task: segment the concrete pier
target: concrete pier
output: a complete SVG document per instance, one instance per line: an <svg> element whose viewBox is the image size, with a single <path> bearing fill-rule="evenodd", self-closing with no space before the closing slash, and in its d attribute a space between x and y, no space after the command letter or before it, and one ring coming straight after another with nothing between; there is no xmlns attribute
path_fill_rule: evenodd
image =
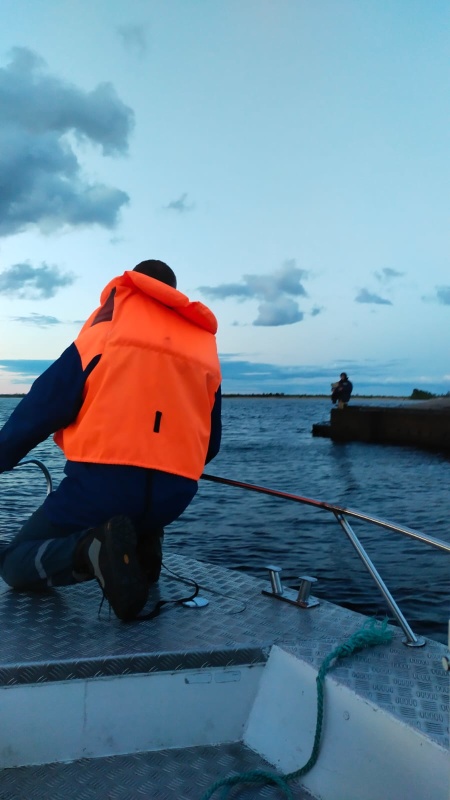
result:
<svg viewBox="0 0 450 800"><path fill-rule="evenodd" d="M353 403L342 409L332 408L329 424L321 423L313 426L313 436L327 436L336 441L360 441L370 443L385 443L420 447L450 451L450 396L433 400L387 406L378 406Z"/></svg>

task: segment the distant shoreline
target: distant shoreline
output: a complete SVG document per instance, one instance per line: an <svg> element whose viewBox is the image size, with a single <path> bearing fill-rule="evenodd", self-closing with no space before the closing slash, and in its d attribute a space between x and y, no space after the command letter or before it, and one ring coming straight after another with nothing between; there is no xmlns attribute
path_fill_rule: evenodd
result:
<svg viewBox="0 0 450 800"><path fill-rule="evenodd" d="M275 393L222 393L222 398L259 399L329 399L331 394L297 394ZM405 400L411 399L410 397L404 396L378 395L370 395L354 394L351 399L374 399ZM0 393L0 398L20 398L25 397L27 393Z"/></svg>
<svg viewBox="0 0 450 800"><path fill-rule="evenodd" d="M331 394L296 394L274 393L249 394L223 393L222 398L253 399L326 399L330 400ZM408 400L412 398L406 396L378 395L372 395L352 394L351 401L358 399L377 399L400 400Z"/></svg>
<svg viewBox="0 0 450 800"><path fill-rule="evenodd" d="M223 399L277 399L284 400L305 399L309 400L318 399L330 399L332 394L297 394L275 393L222 393ZM419 402L425 402L419 398L411 398L411 396L395 395L373 395L353 394L350 401L361 400L381 400L402 401L409 400ZM27 393L0 393L0 398L21 398L25 397ZM431 399L441 399L439 395Z"/></svg>

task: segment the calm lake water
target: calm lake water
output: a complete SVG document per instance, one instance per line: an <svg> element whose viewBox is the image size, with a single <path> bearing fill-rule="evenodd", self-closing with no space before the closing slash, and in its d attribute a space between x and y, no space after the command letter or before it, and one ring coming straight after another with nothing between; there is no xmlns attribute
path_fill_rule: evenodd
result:
<svg viewBox="0 0 450 800"><path fill-rule="evenodd" d="M220 455L206 468L207 473L292 493L354 509L407 526L450 542L450 454L393 446L356 443L337 443L311 436L312 425L329 418L330 400L287 398L223 398L223 440ZM370 615L386 616L387 610L383 599L335 518L329 512L235 488L201 481L198 495L183 516L166 530L166 550L239 569L253 575L266 577L265 564L274 563L282 567L282 582L291 586L302 573L317 577L314 594ZM356 521L352 525L414 631L445 642L449 613L449 556L408 538ZM30 466L0 476L0 526L6 536L38 506L45 496L45 482L40 471ZM50 471L56 487L63 474L64 458L51 439L38 446L31 455L42 460ZM10 398L0 398L0 426L18 401Z"/></svg>

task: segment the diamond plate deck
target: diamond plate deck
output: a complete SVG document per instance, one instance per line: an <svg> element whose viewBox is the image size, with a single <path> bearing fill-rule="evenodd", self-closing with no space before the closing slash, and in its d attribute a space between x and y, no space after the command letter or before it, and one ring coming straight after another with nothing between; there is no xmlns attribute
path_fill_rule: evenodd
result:
<svg viewBox="0 0 450 800"><path fill-rule="evenodd" d="M4 770L0 778L0 800L42 800L43 796L56 800L65 800L69 797L75 797L79 800L156 800L199 800L207 789L220 777L258 769L273 772L273 768L257 755L241 744L233 743L216 746L166 750L152 753L77 761L70 764L60 764ZM275 787L250 788L244 786L232 795L240 800L280 800L280 791ZM296 800L311 800L312 795L293 782L290 786ZM221 796L219 791L214 798Z"/></svg>
<svg viewBox="0 0 450 800"><path fill-rule="evenodd" d="M195 580L201 585L201 594L211 601L205 608L191 609L167 605L153 621L123 624L105 610L98 616L100 593L95 581L61 589L41 595L11 591L0 581L0 685L28 684L126 674L264 663L275 642L317 668L333 648L347 639L364 623L366 617L324 601L316 608L303 610L261 594L264 583L241 573L174 555L165 558L169 570ZM380 705L386 711L429 736L442 746L448 746L448 724L449 712L448 675L442 669L441 660L446 651L442 644L428 639L426 647L410 649L402 645L403 632L394 627L393 643L359 653L339 663L332 673L334 677L361 696ZM185 596L190 590L166 571L148 605L160 598L171 599Z"/></svg>

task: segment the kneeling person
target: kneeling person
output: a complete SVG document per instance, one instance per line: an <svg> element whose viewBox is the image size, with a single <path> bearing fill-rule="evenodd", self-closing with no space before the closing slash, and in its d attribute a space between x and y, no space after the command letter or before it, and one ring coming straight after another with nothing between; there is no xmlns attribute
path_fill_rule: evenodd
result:
<svg viewBox="0 0 450 800"><path fill-rule="evenodd" d="M196 494L203 467L219 452L221 433L221 377L215 337L217 322L212 312L200 302L192 302L176 288L176 274L162 261L147 260L109 282L101 294L100 305L90 316L77 338L34 383L0 432L0 471L12 469L32 448L52 434L67 458L64 478L11 541L0 549L0 576L16 589L39 589L45 586L62 586L95 578L118 618L126 621L135 618L146 603L150 583L158 579L161 566L163 528L181 515Z"/></svg>

